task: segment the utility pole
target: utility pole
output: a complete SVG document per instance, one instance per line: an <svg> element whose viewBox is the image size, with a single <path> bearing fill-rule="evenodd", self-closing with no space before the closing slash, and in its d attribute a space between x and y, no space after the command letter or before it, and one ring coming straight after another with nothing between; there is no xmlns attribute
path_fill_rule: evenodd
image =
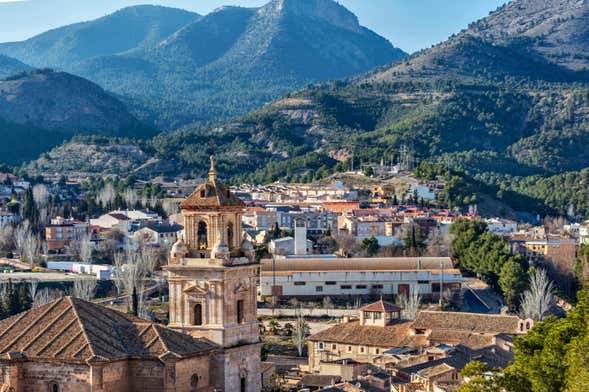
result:
<svg viewBox="0 0 589 392"><path fill-rule="evenodd" d="M443 281L443 277L444 269L443 260L441 257L440 262L440 271L441 269L440 278L439 299L439 303L440 309L441 310L443 305L442 302Z"/></svg>
<svg viewBox="0 0 589 392"><path fill-rule="evenodd" d="M272 280L273 278L272 287L272 293L271 291L272 297L272 315L273 317L275 313L276 301L276 262L275 255L273 252L272 257L272 271L273 275Z"/></svg>

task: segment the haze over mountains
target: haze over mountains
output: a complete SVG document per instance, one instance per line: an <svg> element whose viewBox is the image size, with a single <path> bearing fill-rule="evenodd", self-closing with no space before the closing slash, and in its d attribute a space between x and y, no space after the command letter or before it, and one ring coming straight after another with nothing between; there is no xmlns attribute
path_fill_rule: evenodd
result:
<svg viewBox="0 0 589 392"><path fill-rule="evenodd" d="M310 82L347 77L402 58L406 54L393 46L388 41L360 25L355 15L331 0L274 0L259 9L224 7L202 17L193 13L162 7L147 6L131 7L97 20L56 29L23 42L0 44L0 52L36 67L53 67L85 77L120 95L134 107L145 107L148 113L138 110L145 117L168 129L196 121L202 123L213 122L246 112Z"/></svg>

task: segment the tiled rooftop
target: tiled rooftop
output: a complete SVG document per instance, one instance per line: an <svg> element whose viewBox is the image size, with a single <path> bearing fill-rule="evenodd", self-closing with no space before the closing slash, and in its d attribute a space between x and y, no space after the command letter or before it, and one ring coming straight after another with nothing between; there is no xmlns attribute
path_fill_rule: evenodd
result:
<svg viewBox="0 0 589 392"><path fill-rule="evenodd" d="M33 359L58 360L66 362L83 363L92 359L109 361L131 357L157 358L165 354L180 357L188 357L212 350L217 346L205 339L195 339L189 336L166 328L160 325L95 304L71 297L63 297L48 304L0 321L0 358L12 353L21 353L28 358Z"/></svg>

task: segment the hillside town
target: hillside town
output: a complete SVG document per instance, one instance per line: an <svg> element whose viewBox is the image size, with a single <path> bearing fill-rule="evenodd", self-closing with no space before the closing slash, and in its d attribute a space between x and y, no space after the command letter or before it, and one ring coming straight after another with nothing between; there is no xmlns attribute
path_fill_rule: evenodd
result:
<svg viewBox="0 0 589 392"><path fill-rule="evenodd" d="M380 177L380 185L361 185L366 173L349 173L349 182L333 179L333 183L224 186L218 179L213 156L208 180L192 182L196 189L184 198L169 184L122 184L114 179L95 184L45 180L4 174L0 282L4 298L2 312L8 321L0 324L0 334L14 335L13 343L1 349L5 353L21 352L32 364L39 360L23 342L34 337L16 333L11 316L23 311L33 324L41 322L37 314L55 302L76 310L72 317L84 325L96 323L82 314L117 310L131 316L104 314L104 318L128 317L124 323L137 323L135 317L169 328L227 348L233 344L206 330L220 322L233 331L230 314L212 316L208 300L212 282L199 266L203 258L214 272L217 261L230 270L239 266L252 266L247 275L230 273L225 279L235 280L236 293L248 293L240 306L220 305L224 312L237 312L237 326L245 322L250 347L238 355L261 347L258 365L251 361L244 383L255 383L244 390L421 391L425 392L454 391L468 378L463 371L474 361L489 369L506 368L514 360L514 340L550 315L562 315L570 307L568 299L579 283L578 256L589 242L589 222L570 222L563 218L548 218L535 224L495 217L481 218L472 207L466 211L442 205L436 197L444 187L416 179L404 186L390 187L390 179ZM480 246L504 247L491 263L498 263L502 257L524 264L531 278L545 285L533 291L517 273L484 271L459 259L470 257L457 243L462 235L470 235L470 242L480 241L464 230L476 230L491 243ZM559 295L546 298L541 313L518 298L546 295L546 285L557 287ZM49 325L59 322L58 309L42 316ZM33 339L46 340L47 331ZM229 356L227 360L233 364L240 359ZM12 369L10 358L3 369Z"/></svg>
<svg viewBox="0 0 589 392"><path fill-rule="evenodd" d="M134 0L0 0L0 392L589 392L589 0L402 0L151 0L145 4Z"/></svg>

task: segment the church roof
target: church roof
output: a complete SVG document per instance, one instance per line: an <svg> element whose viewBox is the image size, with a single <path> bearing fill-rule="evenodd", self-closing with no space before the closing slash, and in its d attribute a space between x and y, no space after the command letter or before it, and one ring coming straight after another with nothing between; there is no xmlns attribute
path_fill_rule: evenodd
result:
<svg viewBox="0 0 589 392"><path fill-rule="evenodd" d="M0 321L0 358L10 358L16 355L30 359L49 360L77 363L85 363L89 361L111 361L129 358L189 357L213 350L217 346L204 339L196 339L152 322L135 317L95 304L71 297L63 297L48 304L19 314Z"/></svg>
<svg viewBox="0 0 589 392"><path fill-rule="evenodd" d="M180 204L180 208L184 210L205 210L223 208L243 208L245 205L242 200L236 196L224 185L216 179L215 162L214 156L211 156L211 166L208 180L198 186L190 196Z"/></svg>

